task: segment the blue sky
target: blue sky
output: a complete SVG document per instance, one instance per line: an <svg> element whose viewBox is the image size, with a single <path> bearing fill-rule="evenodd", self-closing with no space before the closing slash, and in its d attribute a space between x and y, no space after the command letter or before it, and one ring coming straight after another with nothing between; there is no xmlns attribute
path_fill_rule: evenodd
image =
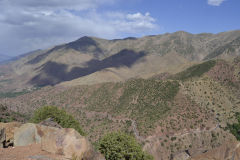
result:
<svg viewBox="0 0 240 160"><path fill-rule="evenodd" d="M126 11L132 13L140 12L143 13L149 12L152 17L156 19L156 23L159 27L159 30L155 32L155 34L159 33L172 32L182 30L193 33L198 33L207 32L216 33L231 30L235 30L240 29L240 0L226 0L224 1L220 0L216 0L215 5L210 5L207 0L135 0L128 4L124 0L118 4L111 7L110 8L114 10L119 10Z"/></svg>
<svg viewBox="0 0 240 160"><path fill-rule="evenodd" d="M160 34L182 30L192 33L200 33L205 32L216 33L231 30L235 30L240 29L240 0L40 0L0 0L0 54L15 56L32 50L46 48L59 44L69 42L84 36L93 36L102 38L111 39L133 36L138 37L147 35Z"/></svg>

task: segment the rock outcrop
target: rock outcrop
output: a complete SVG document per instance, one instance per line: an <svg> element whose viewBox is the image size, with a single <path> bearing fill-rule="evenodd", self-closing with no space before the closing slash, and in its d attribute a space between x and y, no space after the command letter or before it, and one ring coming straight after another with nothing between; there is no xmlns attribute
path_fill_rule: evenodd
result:
<svg viewBox="0 0 240 160"><path fill-rule="evenodd" d="M9 123L0 123L0 147L6 147L11 146L13 145L14 137L14 133L17 128L21 126L21 123L16 122L13 122Z"/></svg>
<svg viewBox="0 0 240 160"><path fill-rule="evenodd" d="M47 126L42 125L38 124L27 123L15 130L14 135L14 146L25 146L35 144L41 144L41 149L50 153L61 155L62 155L66 158L70 158L74 157L78 159L85 160L104 160L104 157L93 149L93 148L89 141L84 137L79 134L75 129L69 128L59 128Z"/></svg>
<svg viewBox="0 0 240 160"><path fill-rule="evenodd" d="M71 158L73 155L79 158L83 158L85 154L91 150L91 145L87 139L79 134L78 132L71 128L66 128L60 129L52 127L43 126L37 125L37 131L40 137L41 137L41 141L42 149L51 153L64 155L67 158Z"/></svg>

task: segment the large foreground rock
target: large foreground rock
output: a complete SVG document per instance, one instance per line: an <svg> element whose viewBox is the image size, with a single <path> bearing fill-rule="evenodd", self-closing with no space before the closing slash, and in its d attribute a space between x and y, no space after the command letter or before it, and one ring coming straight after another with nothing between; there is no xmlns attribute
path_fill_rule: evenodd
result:
<svg viewBox="0 0 240 160"><path fill-rule="evenodd" d="M87 160L101 160L105 159L101 155L94 151L93 147L87 139L79 134L75 129L67 128L59 128L28 123L23 125L18 129L16 131L14 135L14 145L17 146L24 146L32 144L36 144L40 143L41 145L42 150L55 154L63 155L65 158L69 158L75 157L76 159Z"/></svg>
<svg viewBox="0 0 240 160"><path fill-rule="evenodd" d="M37 126L34 124L29 123L22 125L22 126L15 130L14 137L14 146L25 146L33 144L37 144L41 143L41 138L37 132Z"/></svg>
<svg viewBox="0 0 240 160"><path fill-rule="evenodd" d="M66 158L71 158L73 155L80 158L83 158L85 154L91 150L91 146L89 142L85 137L81 136L78 132L73 129L70 128L66 129L60 129L52 127L42 126L37 126L39 135L40 135L42 148L44 150L52 153L57 154L65 155Z"/></svg>

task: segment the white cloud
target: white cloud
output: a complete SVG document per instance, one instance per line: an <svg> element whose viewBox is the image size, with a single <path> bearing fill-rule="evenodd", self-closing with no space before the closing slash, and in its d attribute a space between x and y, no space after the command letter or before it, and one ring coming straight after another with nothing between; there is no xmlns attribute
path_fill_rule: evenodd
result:
<svg viewBox="0 0 240 160"><path fill-rule="evenodd" d="M5 37L0 39L0 54L6 54L10 53L14 54L18 54L41 48L45 48L54 45L71 41L85 35L106 38L113 38L122 37L122 35L131 34L139 35L143 33L147 33L156 28L155 19L151 17L149 13L141 14L143 13L136 13L130 14L119 12L113 12L105 11L104 13L97 10L100 5L106 5L115 3L118 0L40 0L0 0L0 37Z"/></svg>
<svg viewBox="0 0 240 160"><path fill-rule="evenodd" d="M215 6L219 6L226 0L208 0L208 4L211 5Z"/></svg>
<svg viewBox="0 0 240 160"><path fill-rule="evenodd" d="M111 19L110 21L113 26L115 26L116 30L123 32L132 33L143 33L150 30L157 28L157 26L155 23L156 20L150 16L150 12L149 14L148 12L144 14L140 13L128 14L121 13L117 12L119 13L108 13L108 18Z"/></svg>

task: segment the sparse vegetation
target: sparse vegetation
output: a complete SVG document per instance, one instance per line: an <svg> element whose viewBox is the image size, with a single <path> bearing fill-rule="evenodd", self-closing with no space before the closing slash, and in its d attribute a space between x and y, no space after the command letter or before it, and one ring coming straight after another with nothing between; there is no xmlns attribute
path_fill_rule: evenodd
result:
<svg viewBox="0 0 240 160"><path fill-rule="evenodd" d="M137 121L137 125L142 134L146 132L155 128L155 123L163 117L170 109L171 102L179 91L179 83L176 81L158 81L154 80L134 79L135 80L130 80L124 83L108 83L104 84L93 92L92 91L91 96L86 103L88 109L92 111L99 111L99 112L104 110L108 112L113 115L129 115L129 117ZM118 95L117 94L119 90L122 90L122 94ZM115 98L118 96L120 98Z"/></svg>
<svg viewBox="0 0 240 160"><path fill-rule="evenodd" d="M236 51L237 46L239 46L240 44L240 37L238 37L238 38L227 44L223 46L221 46L214 50L214 51L204 58L205 60L214 58L224 53L231 53Z"/></svg>
<svg viewBox="0 0 240 160"><path fill-rule="evenodd" d="M19 96L30 92L26 91L22 91L20 92L1 92L0 94L0 98L11 98Z"/></svg>
<svg viewBox="0 0 240 160"><path fill-rule="evenodd" d="M17 112L11 111L5 106L1 104L0 105L0 122L4 122L5 123L15 121L19 121L23 122L29 118L24 115Z"/></svg>
<svg viewBox="0 0 240 160"><path fill-rule="evenodd" d="M216 62L215 60L209 60L211 61L207 61L203 63L195 65L191 67L190 67L184 71L179 73L172 77L173 79L182 80L183 80L183 81L191 78L198 77L202 76L204 73L208 72L211 68L215 66Z"/></svg>
<svg viewBox="0 0 240 160"><path fill-rule="evenodd" d="M35 91L39 89L39 87L36 88L32 89L34 90L28 90L24 89L24 90L18 92L14 91L10 92L0 92L0 98L12 98L22 95Z"/></svg>

